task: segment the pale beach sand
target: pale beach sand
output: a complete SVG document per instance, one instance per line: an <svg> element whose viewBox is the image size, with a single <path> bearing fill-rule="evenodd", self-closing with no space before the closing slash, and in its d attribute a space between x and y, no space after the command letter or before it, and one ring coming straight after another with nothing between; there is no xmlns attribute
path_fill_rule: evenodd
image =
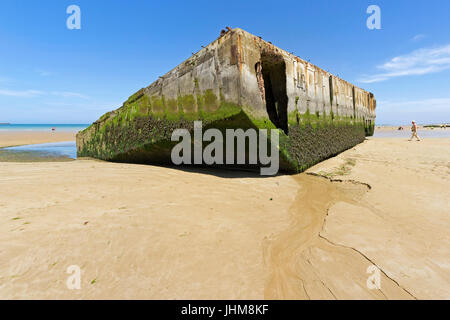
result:
<svg viewBox="0 0 450 320"><path fill-rule="evenodd" d="M70 141L75 140L76 131L57 131L53 132L49 131L0 131L0 147L18 146L19 145L34 144L54 142L59 142Z"/></svg>
<svg viewBox="0 0 450 320"><path fill-rule="evenodd" d="M450 139L442 138L411 142L396 138L371 138L363 143L298 175L263 178L247 173L182 169L87 160L32 163L0 163L0 299L124 299L385 299L450 299L450 162ZM82 270L80 290L68 290L66 268L77 264ZM375 264L381 271L381 289L367 289L367 268ZM26 144L67 140L47 140L22 136L15 139ZM10 145L0 133L0 145ZM309 174L325 175L336 182Z"/></svg>

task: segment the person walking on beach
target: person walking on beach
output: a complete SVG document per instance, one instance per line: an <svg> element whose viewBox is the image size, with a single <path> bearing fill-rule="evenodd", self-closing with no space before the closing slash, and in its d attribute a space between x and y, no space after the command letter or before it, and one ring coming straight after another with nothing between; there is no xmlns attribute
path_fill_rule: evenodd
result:
<svg viewBox="0 0 450 320"><path fill-rule="evenodd" d="M420 141L420 139L417 134L417 126L414 120L413 119L411 129L412 133L411 138L408 140L411 141L414 137L418 140L416 141Z"/></svg>

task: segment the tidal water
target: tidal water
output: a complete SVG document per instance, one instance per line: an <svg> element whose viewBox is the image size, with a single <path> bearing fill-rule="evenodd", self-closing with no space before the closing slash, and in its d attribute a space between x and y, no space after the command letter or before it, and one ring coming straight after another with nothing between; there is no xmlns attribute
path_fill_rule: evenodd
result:
<svg viewBox="0 0 450 320"><path fill-rule="evenodd" d="M69 161L77 158L75 141L70 141L66 142L50 143L27 145L4 148L0 149L0 161L16 161L20 162L37 161Z"/></svg>

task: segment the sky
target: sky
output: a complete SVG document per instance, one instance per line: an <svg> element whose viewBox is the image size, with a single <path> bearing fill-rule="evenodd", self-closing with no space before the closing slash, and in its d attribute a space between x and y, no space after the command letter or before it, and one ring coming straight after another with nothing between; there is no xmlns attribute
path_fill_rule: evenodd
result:
<svg viewBox="0 0 450 320"><path fill-rule="evenodd" d="M91 123L107 112L117 108L133 93L148 85L218 37L221 29L239 27L264 39L364 89L374 93L377 100L377 124L405 124L414 119L419 123L450 123L450 0L387 0L245 1L223 0L219 1L69 0L0 0L0 122L21 123ZM66 22L70 15L66 11L70 5L78 5L81 11L81 29L68 30ZM366 22L371 15L366 12L369 5L377 5L380 9L381 29L368 29Z"/></svg>

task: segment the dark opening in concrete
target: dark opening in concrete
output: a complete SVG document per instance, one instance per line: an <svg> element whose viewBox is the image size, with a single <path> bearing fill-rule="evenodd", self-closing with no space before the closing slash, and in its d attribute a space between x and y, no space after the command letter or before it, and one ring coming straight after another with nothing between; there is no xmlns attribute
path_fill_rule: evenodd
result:
<svg viewBox="0 0 450 320"><path fill-rule="evenodd" d="M333 83L332 76L329 76L329 87L330 103L332 109L333 101Z"/></svg>
<svg viewBox="0 0 450 320"><path fill-rule="evenodd" d="M263 52L261 55L261 62L264 85L265 99L267 111L269 118L277 128L281 129L288 135L288 115L287 113L288 99L286 91L286 65L282 56L271 52Z"/></svg>

